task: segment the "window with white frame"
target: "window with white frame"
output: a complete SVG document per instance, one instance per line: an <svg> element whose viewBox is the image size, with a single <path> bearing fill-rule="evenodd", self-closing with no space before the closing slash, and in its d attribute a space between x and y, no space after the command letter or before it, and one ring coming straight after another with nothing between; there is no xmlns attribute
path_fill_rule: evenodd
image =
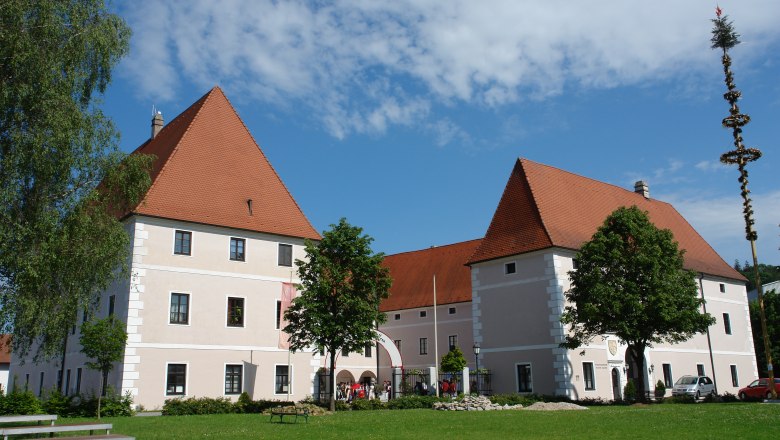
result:
<svg viewBox="0 0 780 440"><path fill-rule="evenodd" d="M185 325L189 324L189 294L172 292L170 299L170 311L169 324L181 324Z"/></svg>
<svg viewBox="0 0 780 440"><path fill-rule="evenodd" d="M230 260L237 261L245 261L245 239L232 237L230 239Z"/></svg>
<svg viewBox="0 0 780 440"><path fill-rule="evenodd" d="M289 379L289 365L276 365L275 370L275 394L284 394L288 393L290 380Z"/></svg>
<svg viewBox="0 0 780 440"><path fill-rule="evenodd" d="M228 297L227 306L227 326L232 327L244 327L244 298L234 297Z"/></svg>
<svg viewBox="0 0 780 440"><path fill-rule="evenodd" d="M517 375L518 393L529 393L533 392L532 379L532 371L530 363L521 363L516 365Z"/></svg>
<svg viewBox="0 0 780 440"><path fill-rule="evenodd" d="M399 320L401 319L401 315L399 313L395 313L397 314L394 314L394 320Z"/></svg>
<svg viewBox="0 0 780 440"><path fill-rule="evenodd" d="M168 364L167 369L166 391L166 395L185 395L186 391L186 371L187 367L186 364Z"/></svg>
<svg viewBox="0 0 780 440"><path fill-rule="evenodd" d="M175 230L174 251L174 255L191 255L191 232L187 231Z"/></svg>
<svg viewBox="0 0 780 440"><path fill-rule="evenodd" d="M585 390L595 390L594 364L591 362L583 362L582 367L583 365L583 377L585 385Z"/></svg>
<svg viewBox="0 0 780 440"><path fill-rule="evenodd" d="M240 394L242 391L242 387L243 365L226 365L225 370L225 395Z"/></svg>
<svg viewBox="0 0 780 440"><path fill-rule="evenodd" d="M419 354L422 355L427 355L427 338L420 338L419 341Z"/></svg>
<svg viewBox="0 0 780 440"><path fill-rule="evenodd" d="M281 266L292 267L292 245L288 244L281 244L281 242L278 246L278 265Z"/></svg>
<svg viewBox="0 0 780 440"><path fill-rule="evenodd" d="M448 346L450 351L457 347L458 342L458 338L457 335L452 335L448 336Z"/></svg>

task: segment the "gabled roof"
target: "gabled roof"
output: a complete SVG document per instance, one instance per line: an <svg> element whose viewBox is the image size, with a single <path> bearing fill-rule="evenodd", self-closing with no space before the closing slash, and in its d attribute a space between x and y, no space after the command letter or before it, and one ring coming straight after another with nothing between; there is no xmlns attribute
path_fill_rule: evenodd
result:
<svg viewBox="0 0 780 440"><path fill-rule="evenodd" d="M437 305L471 301L471 279L470 268L465 265L470 255L475 251L481 240L477 239L460 243L386 256L382 264L388 268L393 281L389 297L380 304L380 311L387 311L433 306L433 276L436 275Z"/></svg>
<svg viewBox="0 0 780 440"><path fill-rule="evenodd" d="M713 249L670 204L657 200L645 198L641 194L525 159L519 159L516 163L485 237L479 247L470 258L468 265L508 256L554 247L578 250L584 242L589 241L608 215L621 206L635 206L649 213L650 220L659 228L671 230L681 249L685 250L685 267L696 272L738 280L745 280L743 276L726 263Z"/></svg>
<svg viewBox="0 0 780 440"><path fill-rule="evenodd" d="M0 334L0 364L5 364L11 362L11 342L12 334Z"/></svg>
<svg viewBox="0 0 780 440"><path fill-rule="evenodd" d="M131 213L294 237L320 239L319 235L309 222L220 88L215 87L169 123L154 137L139 147L135 152L156 155L152 173L152 185L141 202ZM252 199L252 213L250 216L248 202Z"/></svg>

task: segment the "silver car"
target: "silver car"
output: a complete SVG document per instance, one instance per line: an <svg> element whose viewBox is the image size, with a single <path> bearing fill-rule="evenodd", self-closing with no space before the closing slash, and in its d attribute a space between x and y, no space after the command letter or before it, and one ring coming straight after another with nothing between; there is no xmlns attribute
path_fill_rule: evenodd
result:
<svg viewBox="0 0 780 440"><path fill-rule="evenodd" d="M672 396L689 395L697 399L703 396L715 394L715 389L713 381L708 376L681 376L675 383L672 392Z"/></svg>

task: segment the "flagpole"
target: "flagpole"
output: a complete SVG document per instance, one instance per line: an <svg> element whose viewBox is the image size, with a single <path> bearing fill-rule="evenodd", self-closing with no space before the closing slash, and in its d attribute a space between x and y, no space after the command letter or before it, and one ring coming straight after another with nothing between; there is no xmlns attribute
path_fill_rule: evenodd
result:
<svg viewBox="0 0 780 440"><path fill-rule="evenodd" d="M287 364L288 368L288 376L287 397L287 401L291 400L290 399L291 385L292 380L291 361L291 352L290 345L288 342L287 346L288 356ZM291 269L290 274L290 285L292 289L293 272ZM291 302L292 304L292 293L291 296Z"/></svg>
<svg viewBox="0 0 780 440"><path fill-rule="evenodd" d="M435 366L435 370L437 377L439 374L439 367L438 344L438 337L437 314L437 304L436 281L436 276L434 273L433 278L433 304L434 326L434 346ZM434 383L436 390L436 396L439 397L438 377L434 378Z"/></svg>

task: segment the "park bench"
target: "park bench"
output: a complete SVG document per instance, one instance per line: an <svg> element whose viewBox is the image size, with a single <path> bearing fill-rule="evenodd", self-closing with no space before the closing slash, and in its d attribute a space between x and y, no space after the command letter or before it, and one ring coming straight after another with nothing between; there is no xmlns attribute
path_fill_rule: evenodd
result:
<svg viewBox="0 0 780 440"><path fill-rule="evenodd" d="M36 415L20 415L0 416L0 423L21 423L38 422L39 426L43 421L49 421L52 426L57 419L57 415L41 414Z"/></svg>
<svg viewBox="0 0 780 440"><path fill-rule="evenodd" d="M279 417L279 422L283 424L283 419L285 416L290 417L294 417L296 424L299 417L303 417L308 424L309 408L301 408L293 406L278 406L272 409L271 412L270 421L273 421L274 417Z"/></svg>
<svg viewBox="0 0 780 440"><path fill-rule="evenodd" d="M68 440L135 440L135 437L119 434L107 434L105 435L86 436L64 437ZM50 437L42 437L44 438L30 439L33 440L50 440Z"/></svg>
<svg viewBox="0 0 780 440"><path fill-rule="evenodd" d="M9 440L9 436L33 434L50 434L51 437L56 433L85 431L89 431L90 437L96 431L104 431L107 436L112 428L112 424L106 423L81 423L79 424L45 425L24 426L6 427L0 428L0 436L5 440Z"/></svg>

